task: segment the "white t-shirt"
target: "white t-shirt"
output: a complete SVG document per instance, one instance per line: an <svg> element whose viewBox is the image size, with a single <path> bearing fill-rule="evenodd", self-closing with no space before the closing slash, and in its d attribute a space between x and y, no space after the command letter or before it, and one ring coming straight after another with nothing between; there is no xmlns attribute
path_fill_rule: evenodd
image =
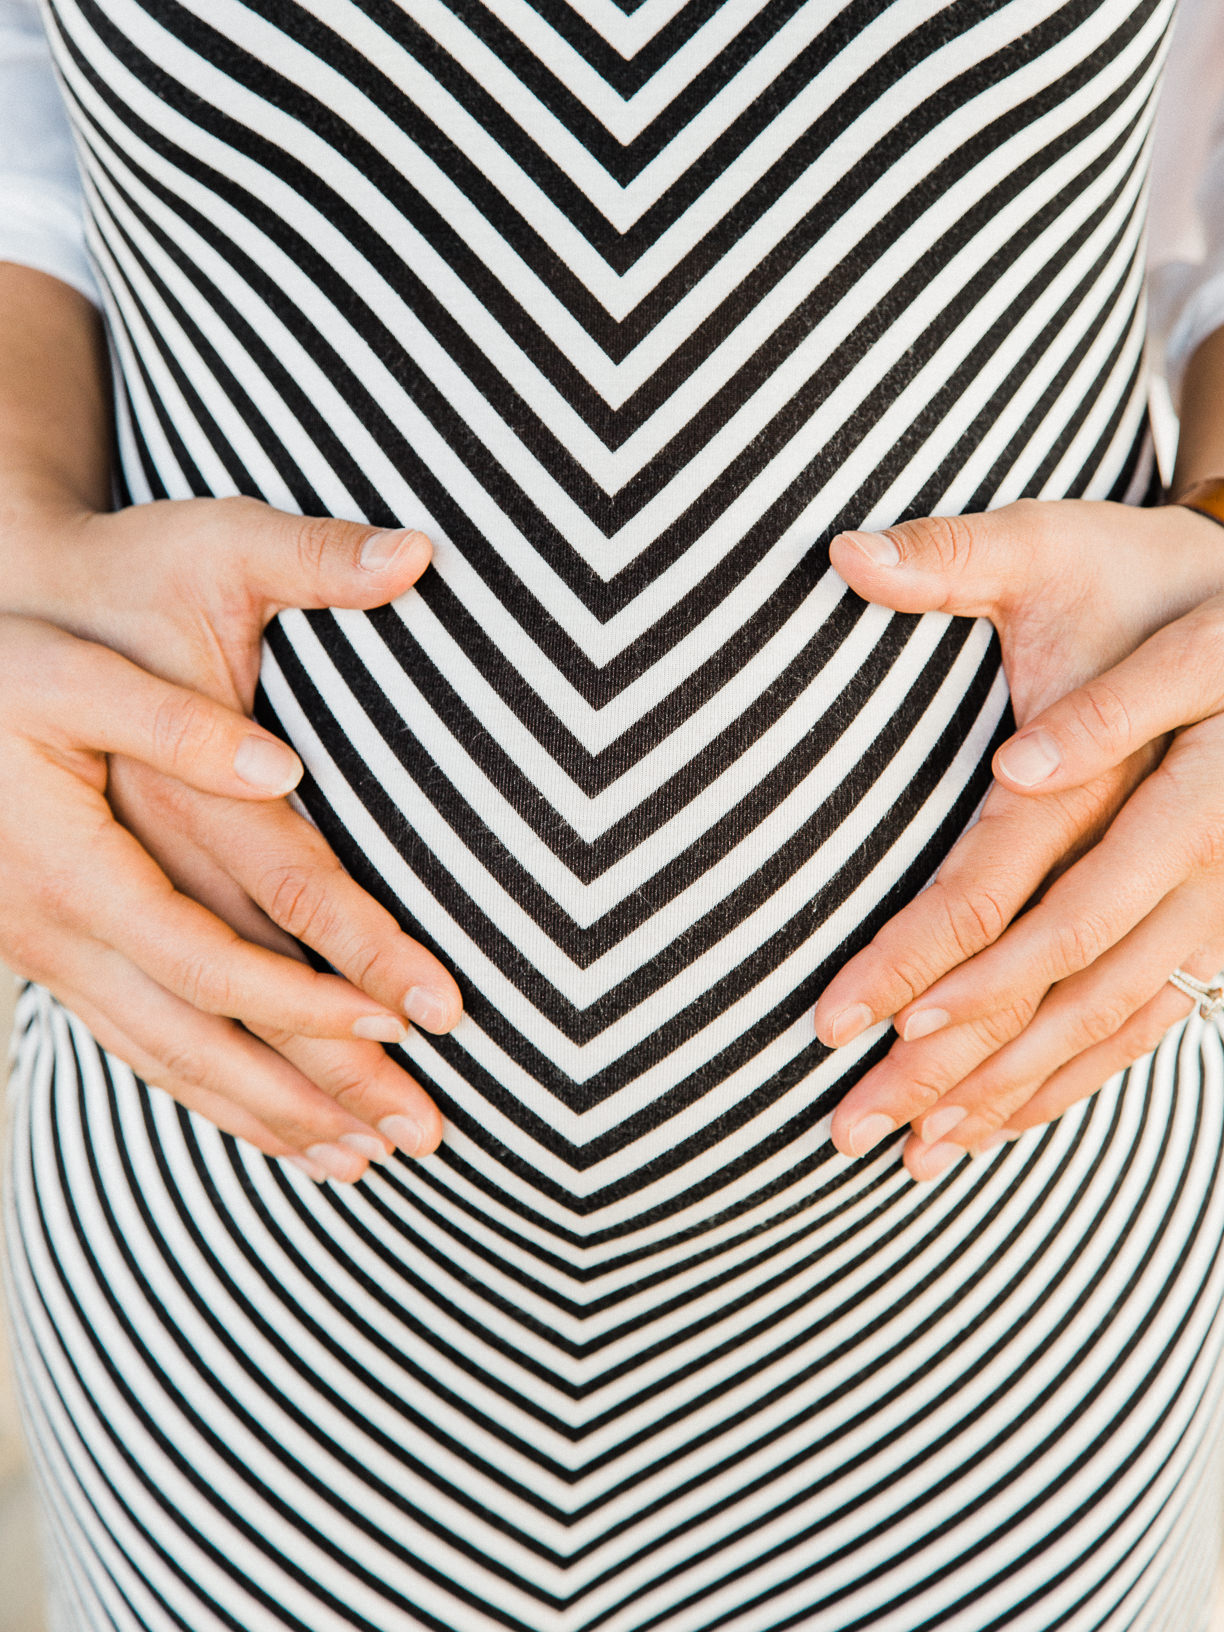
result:
<svg viewBox="0 0 1224 1632"><path fill-rule="evenodd" d="M1174 393L1184 364L1198 343L1224 322L1224 0L1180 0L1155 134L1148 241L1150 328L1154 365L1166 373ZM0 259L32 266L61 278L96 300L97 294L85 246L81 193L72 140L45 36L39 0L0 0Z"/></svg>

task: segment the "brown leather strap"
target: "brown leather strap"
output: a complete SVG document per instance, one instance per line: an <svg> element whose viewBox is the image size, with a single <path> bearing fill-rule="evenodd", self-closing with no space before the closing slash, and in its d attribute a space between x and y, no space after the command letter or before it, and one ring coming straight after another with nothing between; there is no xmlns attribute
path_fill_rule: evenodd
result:
<svg viewBox="0 0 1224 1632"><path fill-rule="evenodd" d="M1171 502L1196 511L1224 527L1224 478L1210 478L1193 485L1175 498Z"/></svg>

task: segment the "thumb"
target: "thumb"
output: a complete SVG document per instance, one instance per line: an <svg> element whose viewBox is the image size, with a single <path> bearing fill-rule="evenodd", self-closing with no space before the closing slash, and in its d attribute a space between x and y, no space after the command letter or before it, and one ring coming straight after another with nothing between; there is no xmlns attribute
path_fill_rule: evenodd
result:
<svg viewBox="0 0 1224 1632"><path fill-rule="evenodd" d="M996 752L993 766L998 779L1017 792L1042 794L1087 784L1166 734L1224 711L1224 661L1220 658L1224 607L1212 601L1158 631L1121 662L1040 712Z"/></svg>
<svg viewBox="0 0 1224 1632"><path fill-rule="evenodd" d="M830 561L849 586L865 599L902 612L942 611L965 616L993 617L1016 599L1024 586L1019 580L1032 549L1020 548L1020 532L1010 506L996 511L964 516L935 516L896 524L878 532L850 531L837 535L830 544Z"/></svg>
<svg viewBox="0 0 1224 1632"><path fill-rule="evenodd" d="M430 563L433 547L425 534L414 528L385 529L335 518L302 517L253 503L240 529L242 537L233 541L241 550L242 570L252 591L264 601L267 618L289 608L310 609L336 607L366 610L384 605L409 589Z"/></svg>

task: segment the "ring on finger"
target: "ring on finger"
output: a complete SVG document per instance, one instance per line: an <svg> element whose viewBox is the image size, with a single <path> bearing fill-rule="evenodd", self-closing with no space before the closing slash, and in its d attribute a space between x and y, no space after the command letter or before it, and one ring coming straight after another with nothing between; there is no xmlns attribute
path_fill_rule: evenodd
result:
<svg viewBox="0 0 1224 1632"><path fill-rule="evenodd" d="M1197 1001L1200 1015L1204 1020L1208 1020L1224 1011L1224 986L1206 984L1178 968L1168 977L1168 981L1187 996Z"/></svg>

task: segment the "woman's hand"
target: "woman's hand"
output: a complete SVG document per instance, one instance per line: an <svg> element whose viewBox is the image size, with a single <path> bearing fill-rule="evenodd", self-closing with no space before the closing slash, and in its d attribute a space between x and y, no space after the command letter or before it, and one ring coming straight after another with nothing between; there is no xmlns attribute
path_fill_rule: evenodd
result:
<svg viewBox="0 0 1224 1632"><path fill-rule="evenodd" d="M1150 1048L1191 1003L1166 981L1175 965L1207 978L1224 962L1224 725L1224 559L1224 531L1181 506L1152 510L1069 501L1017 504L986 515L903 524L880 535L845 534L833 546L834 565L861 595L897 609L989 616L999 630L1019 731L995 756L996 779L978 822L952 851L934 883L837 974L816 1006L817 1033L836 1046L892 1015L901 1041L849 1092L834 1115L833 1139L846 1154L861 1155L895 1128L913 1124L904 1159L915 1177L935 1177L963 1154L1054 1117ZM1016 917L1059 870L1037 905Z"/></svg>
<svg viewBox="0 0 1224 1632"><path fill-rule="evenodd" d="M0 618L0 954L20 973L47 985L144 1078L270 1154L297 1157L314 1177L355 1178L396 1145L417 1156L437 1146L442 1122L427 1097L378 1045L404 1039L407 1020L436 1032L451 1029L462 1009L454 979L342 870L318 832L280 799L302 773L295 754L250 721L263 629L286 606L375 607L406 591L429 562L429 544L419 533L285 515L248 499L161 502L109 514L65 512L6 518L4 598L11 615ZM297 935L349 978L319 975L301 961Z"/></svg>

